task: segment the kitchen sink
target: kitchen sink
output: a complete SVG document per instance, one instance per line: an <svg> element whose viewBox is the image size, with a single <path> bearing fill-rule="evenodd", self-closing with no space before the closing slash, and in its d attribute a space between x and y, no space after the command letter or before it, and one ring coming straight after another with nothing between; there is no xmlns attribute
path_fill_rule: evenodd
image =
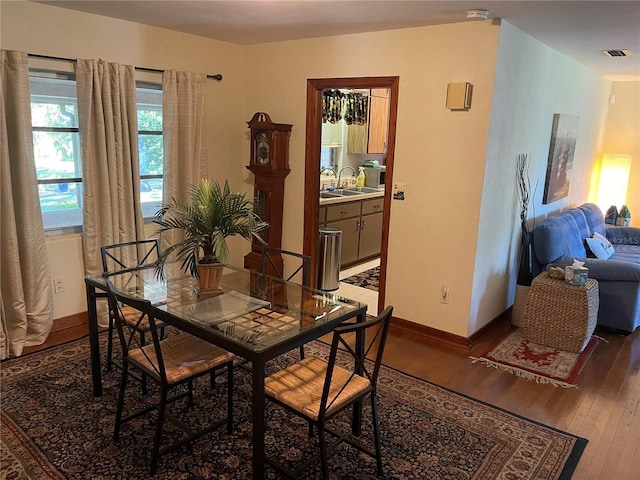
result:
<svg viewBox="0 0 640 480"><path fill-rule="evenodd" d="M343 189L338 191L340 192L340 195L344 196L348 196L361 195L367 192L347 189Z"/></svg>
<svg viewBox="0 0 640 480"><path fill-rule="evenodd" d="M331 191L320 191L320 198L323 199L343 198L346 197L357 196L372 193L384 193L384 189L380 189L368 187L349 187L351 188L338 189Z"/></svg>
<svg viewBox="0 0 640 480"><path fill-rule="evenodd" d="M347 195L352 195L356 193L360 194L371 193L375 193L384 192L384 189L381 189L369 187L353 187L346 189L342 189L344 195L345 191ZM352 192L350 193L347 192Z"/></svg>
<svg viewBox="0 0 640 480"><path fill-rule="evenodd" d="M326 198L324 199L333 198L338 198L342 197L342 195L337 193L325 192L320 192L320 198Z"/></svg>

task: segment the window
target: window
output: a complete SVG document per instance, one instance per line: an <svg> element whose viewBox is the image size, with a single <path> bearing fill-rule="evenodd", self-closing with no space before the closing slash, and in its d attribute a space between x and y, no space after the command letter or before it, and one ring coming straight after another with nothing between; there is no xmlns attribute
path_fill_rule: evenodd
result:
<svg viewBox="0 0 640 480"><path fill-rule="evenodd" d="M78 109L75 77L73 73L57 72L32 69L30 75L31 103L34 149L39 195L45 230L80 231L82 224L82 209L83 193L81 153L78 123ZM137 86L137 97L140 182L140 198L143 216L150 219L159 208L162 200L163 176L162 97L161 84L139 82Z"/></svg>
<svg viewBox="0 0 640 480"><path fill-rule="evenodd" d="M137 89L137 107L138 129L139 155L141 208L145 218L153 217L160 207L162 200L163 178L163 148L162 125L162 94L161 85L144 83L139 82Z"/></svg>
<svg viewBox="0 0 640 480"><path fill-rule="evenodd" d="M337 162L337 151L338 147L321 147L321 151L320 158L321 169L327 168L331 168L335 170Z"/></svg>
<svg viewBox="0 0 640 480"><path fill-rule="evenodd" d="M80 226L82 222L82 176L80 143L78 129L76 83L73 74L41 72L37 75L49 76L30 76L31 103L34 151L40 201L45 229L58 229L66 227Z"/></svg>

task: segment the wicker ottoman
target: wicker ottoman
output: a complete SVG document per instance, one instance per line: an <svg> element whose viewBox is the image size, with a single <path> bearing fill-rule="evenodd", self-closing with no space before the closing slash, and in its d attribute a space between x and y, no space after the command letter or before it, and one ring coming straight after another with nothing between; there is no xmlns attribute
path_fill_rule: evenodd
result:
<svg viewBox="0 0 640 480"><path fill-rule="evenodd" d="M598 282L594 279L588 279L586 286L572 286L561 280L551 278L544 272L533 280L527 299L524 314L524 328L525 338L529 341L540 344L571 352L580 352L587 346L596 325L599 303L599 295Z"/></svg>

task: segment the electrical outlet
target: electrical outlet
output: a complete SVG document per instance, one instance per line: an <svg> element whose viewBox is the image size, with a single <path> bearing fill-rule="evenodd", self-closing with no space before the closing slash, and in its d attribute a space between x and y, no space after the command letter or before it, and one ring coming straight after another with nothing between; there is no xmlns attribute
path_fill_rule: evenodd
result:
<svg viewBox="0 0 640 480"><path fill-rule="evenodd" d="M57 294L63 293L64 291L64 284L62 279L60 278L56 278L58 279L54 279L54 292Z"/></svg>
<svg viewBox="0 0 640 480"><path fill-rule="evenodd" d="M440 302L444 304L448 304L449 302L449 293L448 286L444 283L441 287L441 300Z"/></svg>

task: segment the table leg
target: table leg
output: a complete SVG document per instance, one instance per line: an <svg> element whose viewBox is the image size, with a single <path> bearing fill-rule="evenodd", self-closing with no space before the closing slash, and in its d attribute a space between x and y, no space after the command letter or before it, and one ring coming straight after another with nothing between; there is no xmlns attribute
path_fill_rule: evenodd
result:
<svg viewBox="0 0 640 480"><path fill-rule="evenodd" d="M88 324L90 348L93 391L93 396L101 396L102 392L100 355L100 351L98 333L97 307L96 304L96 290L94 286L86 284L86 291L88 314Z"/></svg>
<svg viewBox="0 0 640 480"><path fill-rule="evenodd" d="M264 476L265 453L264 448L265 422L265 396L264 389L265 367L264 361L253 359L252 362L253 369L252 388L252 415L253 423L252 446L252 478L255 480L262 480Z"/></svg>
<svg viewBox="0 0 640 480"><path fill-rule="evenodd" d="M362 413L362 400L356 402L353 406L352 429L352 435L357 436L361 435ZM363 358L365 354L364 350L365 348L365 342L364 331L360 331L356 333L356 338L355 351L358 358ZM357 321L358 323L366 321L366 310L365 312L357 316ZM356 369L356 374L363 375L363 370L361 366Z"/></svg>

